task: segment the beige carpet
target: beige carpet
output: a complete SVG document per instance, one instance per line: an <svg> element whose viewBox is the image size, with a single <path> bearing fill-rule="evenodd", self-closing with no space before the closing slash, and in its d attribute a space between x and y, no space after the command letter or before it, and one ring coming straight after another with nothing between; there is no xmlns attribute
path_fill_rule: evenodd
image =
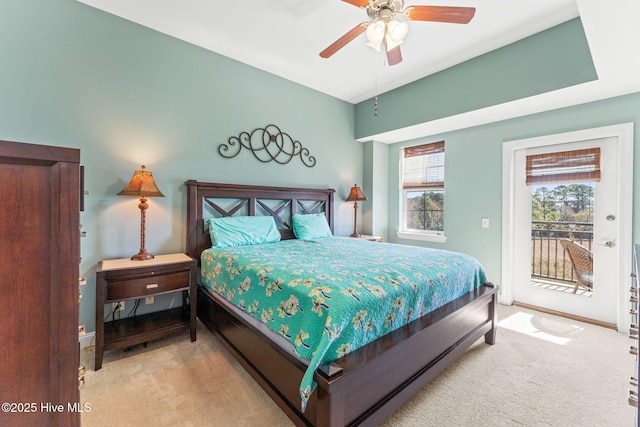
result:
<svg viewBox="0 0 640 427"><path fill-rule="evenodd" d="M633 358L628 351L631 340L615 331L517 307L499 306L500 325L497 345L489 346L480 341L473 346L457 361L390 417L383 426L605 426L620 427L633 426L634 411L627 403L628 378L633 374ZM82 350L82 362L87 368L86 385L81 392L82 401L90 405L92 411L82 414L82 425L87 427L136 426L286 426L293 425L225 350L205 327L199 324L197 342L191 343L187 334L150 343L146 349L140 346L131 352L115 351L105 353L103 368L95 373L92 350Z"/></svg>

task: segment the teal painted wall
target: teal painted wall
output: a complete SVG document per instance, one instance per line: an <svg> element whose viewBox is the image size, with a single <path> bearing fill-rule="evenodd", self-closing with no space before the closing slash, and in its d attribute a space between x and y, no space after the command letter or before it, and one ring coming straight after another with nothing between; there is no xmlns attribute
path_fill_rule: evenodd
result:
<svg viewBox="0 0 640 427"><path fill-rule="evenodd" d="M362 181L363 145L354 141L354 106L350 104L71 0L13 0L0 3L0 139L22 142L79 148L85 171L85 188L90 191L81 220L87 236L81 240L81 274L88 279L80 305L80 322L90 331L95 329L95 269L99 260L128 257L138 252L140 217L136 199L117 195L141 164L146 164L166 198L150 198L147 214L147 251L158 254L185 250L186 193L183 183L189 179L218 182L336 188L336 234L349 235L352 229L352 205L342 203L353 183ZM295 159L286 165L260 163L247 153L230 160L218 156L217 146L232 136L274 123L307 147L317 160L317 166L310 169ZM171 297L167 297L140 311L178 304Z"/></svg>
<svg viewBox="0 0 640 427"><path fill-rule="evenodd" d="M468 253L478 258L487 270L490 280L499 283L501 271L502 149L503 142L630 122L634 123L634 141L638 140L640 117L640 93L629 95L508 120L392 145L389 151L389 200L398 200L400 196L398 178L402 147L444 140L446 157L445 182L445 225L446 243L429 243L397 239L396 234L400 222L398 205L389 204L389 241L433 247ZM640 194L640 149L636 146L634 152L634 195ZM640 236L640 197L634 197L633 236ZM481 217L490 217L490 229L481 228Z"/></svg>
<svg viewBox="0 0 640 427"><path fill-rule="evenodd" d="M362 225L358 231L362 234L369 234L383 237L386 241L388 238L388 208L389 204L387 187L389 179L388 172L389 145L373 141L364 144L364 173L363 188L364 194L368 197L368 201L361 203L362 209Z"/></svg>
<svg viewBox="0 0 640 427"><path fill-rule="evenodd" d="M379 96L378 115L372 114L371 99L356 105L356 138L362 138L388 131L422 123L535 95L597 79L597 75L594 67L581 21L577 18L419 80Z"/></svg>

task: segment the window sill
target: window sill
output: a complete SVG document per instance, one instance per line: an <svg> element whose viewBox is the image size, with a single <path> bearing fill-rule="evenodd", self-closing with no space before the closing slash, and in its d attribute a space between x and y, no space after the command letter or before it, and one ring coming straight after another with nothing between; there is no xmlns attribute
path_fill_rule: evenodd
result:
<svg viewBox="0 0 640 427"><path fill-rule="evenodd" d="M397 232L396 234L398 238L404 239L425 241L432 242L441 243L445 243L447 238L445 235L428 234L424 233L408 232Z"/></svg>

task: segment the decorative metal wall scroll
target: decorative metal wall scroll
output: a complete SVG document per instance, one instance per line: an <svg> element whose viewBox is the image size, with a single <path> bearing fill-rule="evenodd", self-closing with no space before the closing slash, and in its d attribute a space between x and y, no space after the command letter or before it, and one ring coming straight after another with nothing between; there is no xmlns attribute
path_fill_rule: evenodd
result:
<svg viewBox="0 0 640 427"><path fill-rule="evenodd" d="M289 135L281 131L278 126L270 124L263 128L259 128L255 129L249 133L243 131L237 137L233 136L229 138L227 143L218 145L218 151L220 155L226 158L233 158L237 156L243 148L250 150L253 154L255 158L264 163L274 161L280 164L286 164L290 162L292 158L299 157L303 164L308 167L314 167L316 163L315 157L310 155L309 149L303 147L299 141L295 140Z"/></svg>

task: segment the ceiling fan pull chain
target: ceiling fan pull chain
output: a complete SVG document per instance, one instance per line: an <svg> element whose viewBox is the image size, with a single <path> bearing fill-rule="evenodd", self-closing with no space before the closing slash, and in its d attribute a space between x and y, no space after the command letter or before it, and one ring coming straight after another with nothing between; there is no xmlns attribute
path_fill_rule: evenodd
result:
<svg viewBox="0 0 640 427"><path fill-rule="evenodd" d="M378 115L378 62L374 60L374 116L377 117Z"/></svg>

